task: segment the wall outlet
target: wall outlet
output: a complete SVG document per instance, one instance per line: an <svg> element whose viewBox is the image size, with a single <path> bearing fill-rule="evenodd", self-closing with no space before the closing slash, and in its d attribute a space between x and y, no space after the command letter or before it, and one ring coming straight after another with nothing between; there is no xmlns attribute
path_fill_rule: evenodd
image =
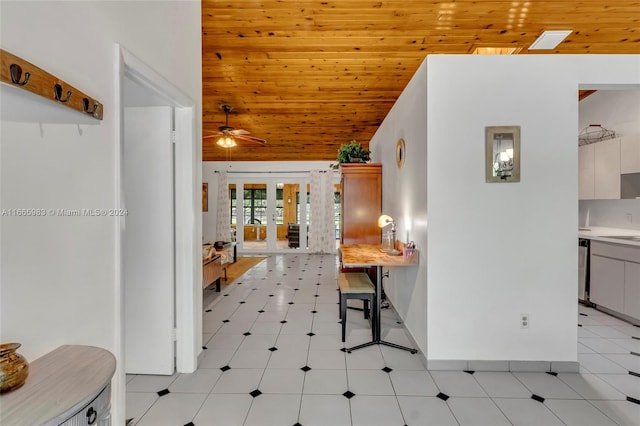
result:
<svg viewBox="0 0 640 426"><path fill-rule="evenodd" d="M633 224L633 215L631 213L627 213L626 215L626 219L627 223L631 224L632 222Z"/></svg>
<svg viewBox="0 0 640 426"><path fill-rule="evenodd" d="M520 314L520 328L528 328L529 326L529 314L523 313L524 314Z"/></svg>

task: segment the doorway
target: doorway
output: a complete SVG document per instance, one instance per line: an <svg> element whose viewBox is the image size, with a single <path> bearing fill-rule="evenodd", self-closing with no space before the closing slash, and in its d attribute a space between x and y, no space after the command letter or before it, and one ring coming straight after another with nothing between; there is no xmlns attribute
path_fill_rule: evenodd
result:
<svg viewBox="0 0 640 426"><path fill-rule="evenodd" d="M147 209L141 218L117 217L116 225L120 231L116 236L117 258L116 278L120 283L120 316L116 319L119 323L120 343L118 358L124 361L121 373L135 369L146 374L171 374L175 371L189 373L197 369L197 357L201 350L201 312L202 296L201 289L200 222L200 169L196 163L200 149L196 136L195 103L162 77L119 45L116 52L120 78L118 84L120 119L120 142L117 147L116 166L118 179L115 196L117 208L127 209L127 203L138 203L140 210ZM150 151L134 157L128 148L141 148L141 143L124 144L134 129L143 129L151 123L165 123L159 125L163 142L145 144ZM148 179L148 191L142 190L142 197L136 200L131 183L150 176L136 176L136 169L143 170L147 163L152 162L160 145L165 154L155 179ZM159 238L164 249L162 260L154 259L141 269L143 263L138 256L148 256ZM143 220L154 221L156 215L173 218L154 225L136 236L132 230ZM160 358L164 360L146 371L138 370L132 359L144 360ZM151 275L161 261L165 270L162 275L163 285L158 285ZM156 139L146 134L152 130L148 128L133 137L137 140ZM150 119L146 114L153 110L162 111L163 120ZM131 275L127 265L138 265L138 277ZM136 255L132 256L131 236L137 241ZM162 200L159 206L141 198L148 197L156 201ZM143 111L142 115L129 115L132 109ZM124 382L117 382L116 386L121 387L124 395ZM158 188L164 195L158 196Z"/></svg>
<svg viewBox="0 0 640 426"><path fill-rule="evenodd" d="M283 253L308 250L308 231L310 220L309 197L309 184L306 177L296 178L292 177L280 178L271 177L269 178L241 178L229 179L229 191L231 227L235 234L239 253L255 254L260 253Z"/></svg>
<svg viewBox="0 0 640 426"><path fill-rule="evenodd" d="M156 106L138 107L126 106L124 113L124 200L127 213L126 226L123 235L123 278L125 290L125 365L127 374L160 374L171 375L174 371L174 344L171 333L175 325L175 283L174 156L171 138L173 126L173 109L169 106Z"/></svg>

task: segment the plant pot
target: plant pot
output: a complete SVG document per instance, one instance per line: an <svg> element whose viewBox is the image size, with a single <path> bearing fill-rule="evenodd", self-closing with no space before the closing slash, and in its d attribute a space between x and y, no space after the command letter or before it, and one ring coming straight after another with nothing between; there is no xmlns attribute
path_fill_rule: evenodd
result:
<svg viewBox="0 0 640 426"><path fill-rule="evenodd" d="M24 384L27 378L29 370L29 366L27 360L15 351L22 345L19 343L0 344L0 393L4 393L12 391L18 388Z"/></svg>

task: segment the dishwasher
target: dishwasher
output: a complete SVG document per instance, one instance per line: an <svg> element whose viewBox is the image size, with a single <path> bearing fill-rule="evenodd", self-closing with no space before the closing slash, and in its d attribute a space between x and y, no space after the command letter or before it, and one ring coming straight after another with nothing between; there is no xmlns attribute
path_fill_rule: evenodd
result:
<svg viewBox="0 0 640 426"><path fill-rule="evenodd" d="M589 293L590 287L589 283L590 245L590 239L579 238L578 245L578 297L578 301L590 306L589 297Z"/></svg>

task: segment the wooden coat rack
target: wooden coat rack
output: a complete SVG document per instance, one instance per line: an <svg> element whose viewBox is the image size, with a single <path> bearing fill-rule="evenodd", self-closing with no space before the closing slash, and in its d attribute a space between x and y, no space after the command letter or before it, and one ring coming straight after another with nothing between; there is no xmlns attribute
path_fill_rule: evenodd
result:
<svg viewBox="0 0 640 426"><path fill-rule="evenodd" d="M0 73L0 81L25 90L92 117L99 120L103 120L103 104L55 76L7 51L0 49L1 66Z"/></svg>

